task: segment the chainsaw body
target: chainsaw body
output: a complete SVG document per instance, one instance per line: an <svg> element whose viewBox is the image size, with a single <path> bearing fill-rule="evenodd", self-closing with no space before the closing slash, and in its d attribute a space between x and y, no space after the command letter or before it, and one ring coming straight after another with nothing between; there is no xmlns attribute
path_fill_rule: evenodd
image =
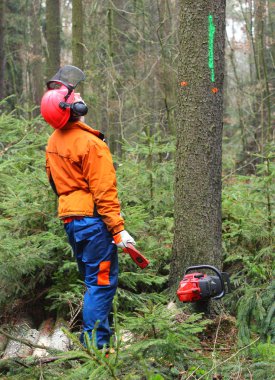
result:
<svg viewBox="0 0 275 380"><path fill-rule="evenodd" d="M211 298L216 299L222 298L225 294L230 292L230 284L229 275L225 272L221 272L216 268L212 266L208 265L202 265L196 266L189 267L186 271L177 291L178 299L182 302L194 302L203 300L207 300ZM213 271L216 275L210 275L198 272L192 273L188 273L199 269L207 269Z"/></svg>

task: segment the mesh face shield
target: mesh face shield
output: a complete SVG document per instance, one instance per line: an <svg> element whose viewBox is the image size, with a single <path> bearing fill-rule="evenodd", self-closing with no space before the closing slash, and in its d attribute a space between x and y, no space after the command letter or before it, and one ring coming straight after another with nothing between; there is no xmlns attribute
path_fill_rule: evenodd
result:
<svg viewBox="0 0 275 380"><path fill-rule="evenodd" d="M47 85L48 89L52 89L59 88L62 83L64 85L71 91L76 88L76 87L79 83L80 82L85 80L85 74L78 68L74 66L68 65L65 66L61 68L60 68L58 72L47 82Z"/></svg>

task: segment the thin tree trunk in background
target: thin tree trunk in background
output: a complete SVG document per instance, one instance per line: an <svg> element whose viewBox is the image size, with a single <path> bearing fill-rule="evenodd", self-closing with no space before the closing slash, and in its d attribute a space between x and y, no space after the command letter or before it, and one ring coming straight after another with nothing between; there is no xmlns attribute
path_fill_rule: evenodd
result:
<svg viewBox="0 0 275 380"><path fill-rule="evenodd" d="M107 82L107 132L108 144L113 155L116 151L116 138L114 132L115 112L114 107L115 101L114 88L113 90L114 82L114 74L113 65L114 49L113 26L113 10L110 3L110 6L107 11L107 17L108 39L108 54L109 70Z"/></svg>
<svg viewBox="0 0 275 380"><path fill-rule="evenodd" d="M46 73L47 79L51 78L57 71L60 66L60 35L61 31L60 8L60 0L46 0L46 30L47 52L47 62Z"/></svg>
<svg viewBox="0 0 275 380"><path fill-rule="evenodd" d="M5 96L4 78L5 72L5 58L4 39L5 31L4 27L5 11L5 2L4 0L0 0L0 100L4 98Z"/></svg>
<svg viewBox="0 0 275 380"><path fill-rule="evenodd" d="M268 143L272 140L271 111L271 95L269 77L270 76L267 63L268 52L271 53L270 49L267 50L267 38L263 38L266 34L266 26L268 18L268 11L267 7L268 3L261 0L249 0L249 7L244 7L243 2L239 0L240 5L247 33L247 37L250 43L254 65L254 69L251 70L251 85L254 86L254 94L252 94L252 103L251 107L253 111L248 122L252 127L252 131L250 139L247 138L247 145L246 147L247 157L253 161L253 165L251 164L245 167L244 173L255 173L257 164L261 161L264 159L259 157L255 160L254 154L260 153L266 156L266 147L268 150ZM243 166L242 160L239 166Z"/></svg>
<svg viewBox="0 0 275 380"><path fill-rule="evenodd" d="M36 105L40 105L41 98L43 93L43 79L42 48L42 44L40 24L41 24L40 17L40 10L41 4L40 0L33 0L30 4L31 34L32 54L30 60L31 72L32 92L32 100ZM36 116L40 113L39 109L34 110L34 115Z"/></svg>
<svg viewBox="0 0 275 380"><path fill-rule="evenodd" d="M27 59L26 48L26 41L28 42L28 16L23 2L17 2L10 0L5 0L5 53L6 57L5 68L5 96L12 94L16 96L10 99L9 103L15 106L18 101L22 104L28 100L28 95L26 83L27 83L26 74Z"/></svg>
<svg viewBox="0 0 275 380"><path fill-rule="evenodd" d="M135 24L137 25L141 25L141 12L139 8L140 6L140 0L134 0L133 3L133 7L135 15ZM135 47L136 55L135 53L136 59L140 59L141 51L140 35L139 34L135 41ZM141 87L139 84L136 88L136 109L139 109L141 105ZM137 83L138 83L140 76L140 70L137 69L136 65L133 65L134 79L136 84Z"/></svg>
<svg viewBox="0 0 275 380"><path fill-rule="evenodd" d="M268 33L270 44L270 51L271 65L271 69L275 70L275 44L274 40L275 30L275 13L274 0L268 0Z"/></svg>
<svg viewBox="0 0 275 380"><path fill-rule="evenodd" d="M221 175L222 153L223 101L225 26L225 0L214 0L210 1L200 0L182 0L180 4L181 9L179 31L179 66L178 77L179 85L175 188L175 224L173 250L170 271L169 283L171 287L177 285L185 270L189 265L210 264L220 267L222 262L221 233ZM213 22L215 26L214 43L214 55L212 60L208 52L209 46L210 32L213 28ZM214 61L214 71L210 70ZM213 17L211 24L209 16Z"/></svg>
<svg viewBox="0 0 275 380"><path fill-rule="evenodd" d="M167 45L172 38L168 36L172 33L171 19L171 15L168 1L157 0L157 5L159 20L159 26L157 30L157 34L160 46L161 56L161 77L158 81L162 82L163 96L163 100L165 108L167 121L167 126L166 135L175 135L175 129L173 113L171 109L174 102L175 86L176 79L171 76L172 72L170 68L173 65L169 58L169 50L167 49Z"/></svg>
<svg viewBox="0 0 275 380"><path fill-rule="evenodd" d="M264 27L267 15L266 10L266 6L262 0L255 0L255 51L258 70L257 75L260 87L260 95L259 99L260 115L261 115L260 120L261 120L259 137L261 153L264 154L266 153L266 148L267 144L271 141L271 113L270 94L266 61L265 51L266 49L264 38Z"/></svg>
<svg viewBox="0 0 275 380"><path fill-rule="evenodd" d="M83 30L84 26L83 7L82 0L73 0L72 3L72 57L73 65L76 66L82 70L84 70L84 49ZM84 96L84 84L82 81L78 86L77 90Z"/></svg>
<svg viewBox="0 0 275 380"><path fill-rule="evenodd" d="M236 94L236 102L238 114L239 124L241 132L242 149L241 156L241 162L245 164L248 158L246 149L247 145L245 127L245 123L243 113L243 101L242 103L243 97L242 88L243 86L238 74L237 69L237 67L235 59L235 52L227 35L226 34L227 44L229 48L229 57L233 72L234 78L235 80L237 93ZM225 108L226 110L226 105Z"/></svg>
<svg viewBox="0 0 275 380"><path fill-rule="evenodd" d="M264 143L265 137L265 114L264 104L263 75L263 56L262 52L263 48L262 43L262 33L263 11L263 4L261 4L262 0L254 2L255 12L254 11L255 19L255 34L254 38L255 44L255 53L256 69L257 79L259 86L256 97L257 101L257 113L259 117L259 125L257 125L256 134L256 139L259 145L259 153L263 154Z"/></svg>
<svg viewBox="0 0 275 380"><path fill-rule="evenodd" d="M121 16L121 9L123 9L123 0L114 0L109 2L107 13L108 43L108 62L109 66L108 71L108 81L107 85L108 93L108 128L109 144L111 152L119 156L117 157L122 157L122 145L123 127L122 120L123 100L121 97L121 90L118 78L122 73L120 68L120 72L116 67L116 64L120 65L121 56L120 58L121 47L125 45L123 40L125 31L125 20ZM126 22L126 29L128 26Z"/></svg>
<svg viewBox="0 0 275 380"><path fill-rule="evenodd" d="M260 99L259 98L259 89L257 88L258 80L258 62L256 58L255 27L254 0L249 0L248 7L244 7L242 0L239 0L240 7L244 22L245 22L246 35L250 46L250 85L256 90L251 95L251 111L247 123L250 127L247 131L246 145L244 150L245 154L237 163L238 168L242 168L239 172L243 174L255 174L256 170L256 166L260 159L253 156L260 151L260 146L259 133L261 122L261 116L259 110Z"/></svg>
<svg viewBox="0 0 275 380"><path fill-rule="evenodd" d="M268 0L267 3L268 8L267 13L268 11L267 22L267 35L265 49L267 57L267 76L269 80L269 89L270 93L269 100L270 104L271 118L268 133L268 140L271 144L274 139L275 123L273 115L274 115L275 99L275 78L274 74L275 70L275 38L274 40L275 32L275 10L274 1Z"/></svg>

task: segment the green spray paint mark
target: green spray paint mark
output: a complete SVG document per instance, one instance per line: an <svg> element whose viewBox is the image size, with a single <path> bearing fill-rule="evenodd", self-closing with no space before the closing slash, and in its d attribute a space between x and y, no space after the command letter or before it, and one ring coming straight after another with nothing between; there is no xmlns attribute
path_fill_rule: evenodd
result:
<svg viewBox="0 0 275 380"><path fill-rule="evenodd" d="M209 36L208 43L208 65L210 70L211 76L211 81L214 82L215 82L214 60L214 44L215 26L213 22L213 17L214 16L210 15L208 17L208 38Z"/></svg>

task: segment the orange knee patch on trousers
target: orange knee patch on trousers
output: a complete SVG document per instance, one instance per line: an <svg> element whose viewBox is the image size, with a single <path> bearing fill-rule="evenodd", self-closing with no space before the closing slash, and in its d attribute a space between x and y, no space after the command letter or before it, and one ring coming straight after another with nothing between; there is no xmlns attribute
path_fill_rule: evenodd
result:
<svg viewBox="0 0 275 380"><path fill-rule="evenodd" d="M102 261L99 266L99 272L97 278L97 284L100 285L110 285L110 269L111 261Z"/></svg>

